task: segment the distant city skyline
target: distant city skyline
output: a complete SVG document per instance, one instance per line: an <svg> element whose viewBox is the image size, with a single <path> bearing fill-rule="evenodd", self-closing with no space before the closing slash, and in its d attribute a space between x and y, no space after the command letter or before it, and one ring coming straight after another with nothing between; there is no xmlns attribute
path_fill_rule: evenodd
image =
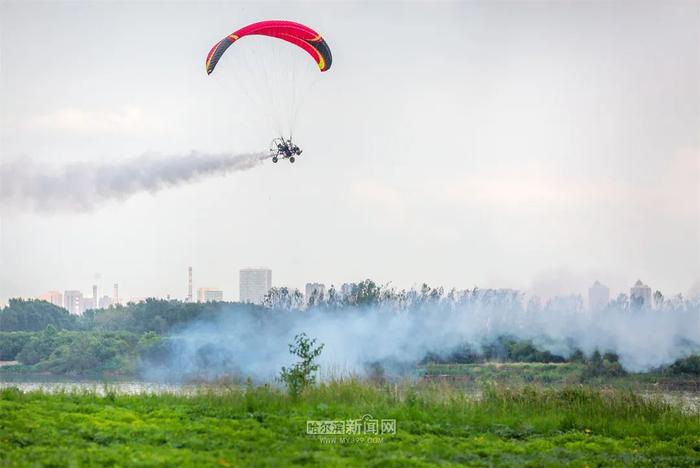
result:
<svg viewBox="0 0 700 468"><path fill-rule="evenodd" d="M536 284L534 288L519 289L494 284L488 288L495 289L517 289L531 296L536 296L542 299L571 294L580 295L590 302L592 290L598 283L608 290L608 295L613 298L619 294L624 293L630 296L638 277L632 277L636 279L620 286L608 286L607 282L592 279L585 287L574 289L567 289L557 285L555 291L548 293L546 289ZM221 292L225 301L240 301L240 270L232 271L229 279L213 279L210 274L202 275L208 279L206 284L228 285L223 287L199 286L197 279L197 272L193 271L192 301L197 301L198 289L208 289ZM405 286L398 286L392 282L382 283L368 275L355 281L343 281L339 282L327 281L322 283L300 281L294 284L285 283L271 284L277 287L288 287L305 293L314 285L324 286L323 293L327 293L327 288L333 285L339 293L344 286L367 279L371 279L381 284L385 284L402 289L409 289L413 287L419 287L424 282L418 282ZM185 301L189 301L189 277L186 282L182 282L179 289L168 290L150 293L140 287L141 294L132 294L126 293L126 298L121 298L120 303L125 303L132 299L149 297L160 298L171 298ZM63 304L63 293L68 290L54 288L43 291L35 291L26 295L16 295L5 298L0 305L7 305L7 300L15 297L36 298L55 303L51 298L51 294L59 294ZM680 294L687 297L700 297L700 282L683 291L679 288L675 290L652 289L652 293L658 290L669 296ZM106 282L95 284L94 282L79 291L86 297L92 298L91 293L93 286L97 286L98 291L108 291L111 286L118 289L119 285ZM464 284L449 286L438 284L430 284L428 286L461 289L484 288L488 286L477 284L468 285ZM98 301L108 297L111 302L115 296L115 292L111 295L99 294ZM585 284L585 279L577 278L578 283ZM544 293L537 293L537 288L544 289ZM186 274L190 274L189 267L184 269ZM61 282L50 282L55 285Z"/></svg>
<svg viewBox="0 0 700 468"><path fill-rule="evenodd" d="M103 309L115 304L125 305L130 302L138 302L147 298L189 301L189 289L193 286L195 278L192 267L187 267L188 279L181 296L176 294L136 296L131 296L126 299L107 296L98 297L95 303L96 284L92 286L93 296L86 296L79 290L67 290L62 293L57 290L51 290L39 295L26 297L44 300L65 309L74 314L80 314L86 309L96 308L93 304L97 303L97 308ZM239 296L235 299L232 292L227 292L225 288L211 287L196 287L196 302L246 302L261 304L266 293L273 287L285 287L285 285L276 285L272 283L272 270L262 267L240 269L239 274ZM547 298L539 299L565 299L571 296L579 296L584 301L587 311L600 312L621 294L625 294L628 298L631 307L641 308L654 306L654 291L664 292L650 287L639 279L627 289L613 292L604 284L596 280L589 286L587 296L571 291ZM303 295L306 305L312 296L317 300L327 299L328 288L333 286L341 297L350 294L352 283L337 285L330 283L308 282L304 288L290 287L300 291ZM513 290L510 288L492 288L498 290ZM457 290L466 290L470 287L458 287ZM700 299L700 290L695 298ZM529 297L540 297L530 293ZM673 297L673 293L666 296Z"/></svg>
<svg viewBox="0 0 700 468"><path fill-rule="evenodd" d="M84 299L89 301L96 297L98 306L103 309L111 304L124 304L148 297L163 299L175 299L187 302L206 302L207 296L213 300L247 302L241 297L262 297L262 291L274 287L286 287L299 290L307 298L315 292L320 297L325 297L330 286L334 286L338 293L345 295L349 293L349 289L354 282L335 283L330 281L322 282L307 282L300 286L288 284L272 284L272 269L261 267L250 267L240 269L236 278L231 281L213 281L217 284L228 284L229 287L198 286L196 271L192 267L186 267L187 282L182 284L181 291L135 295L129 295L125 298L118 298L119 283L113 283L114 292L112 296L105 295L95 296L100 289L96 283L91 285L92 296L83 295L82 290L70 290L80 293ZM659 290L650 288L638 278L632 285L614 289L596 279L584 291L568 290L560 290L555 293L541 295L529 290L519 290L530 296L545 300L557 296L578 295L586 299L586 305L606 303L623 292L630 298L637 297L644 303L650 303L653 292ZM60 290L52 289L45 292L21 297L41 299L65 307L63 294ZM700 297L700 284L699 287L686 292L660 291L669 297L679 294L689 297ZM454 289L461 290L486 287L477 285L456 285ZM243 272L254 275L246 280L240 276ZM420 287L422 283L417 283L408 287L397 289L409 289L413 287ZM518 289L496 286L489 289ZM432 283L431 287L445 287ZM241 291L248 288L242 296ZM398 287L389 283L385 283L390 286ZM212 277L206 274L207 279Z"/></svg>

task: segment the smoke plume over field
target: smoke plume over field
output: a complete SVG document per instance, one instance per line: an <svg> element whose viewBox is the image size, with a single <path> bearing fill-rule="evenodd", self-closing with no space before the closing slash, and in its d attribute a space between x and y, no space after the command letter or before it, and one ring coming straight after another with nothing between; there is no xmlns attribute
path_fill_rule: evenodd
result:
<svg viewBox="0 0 700 468"><path fill-rule="evenodd" d="M429 352L447 357L457 349L468 347L478 352L502 336L531 340L539 348L567 358L578 348L588 355L597 350L617 353L624 368L630 371L642 371L669 364L700 349L700 308L697 302L682 300L668 302L661 310L631 310L627 307L615 306L596 314L585 312L575 300L554 301L542 307L530 300L527 304L518 293L480 291L479 294L465 294L459 298L419 301L405 307L389 304L355 307L330 308L323 306L303 311L261 309L248 311L225 306L215 318L196 322L179 331L170 341L166 361L146 368L146 377L172 379L195 377L209 379L232 375L268 380L274 377L281 367L294 361L287 348L296 333L305 332L325 345L321 359L322 373L335 375L362 374L370 363L381 362L388 372L414 368Z"/></svg>
<svg viewBox="0 0 700 468"><path fill-rule="evenodd" d="M147 155L134 159L112 163L80 162L61 167L51 167L24 160L11 163L5 163L0 166L0 201L4 210L11 208L41 211L91 211L107 201L122 200L140 192L156 192L170 186L181 185L195 180L236 171L242 171L255 167L269 156L265 153L255 153L235 154L229 153L213 154L192 152L186 155L163 156Z"/></svg>

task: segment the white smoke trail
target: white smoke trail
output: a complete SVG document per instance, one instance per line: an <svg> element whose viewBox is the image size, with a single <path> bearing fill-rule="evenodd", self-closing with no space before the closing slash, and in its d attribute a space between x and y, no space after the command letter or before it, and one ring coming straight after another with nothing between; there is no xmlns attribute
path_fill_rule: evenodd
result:
<svg viewBox="0 0 700 468"><path fill-rule="evenodd" d="M251 169L269 157L267 153L256 153L234 154L228 153L214 154L191 152L190 154L173 156L160 156L148 155L115 163L80 162L61 167L40 166L30 161L17 161L0 165L0 205L4 211L11 208L40 211L89 211L108 201L121 200L140 192L156 192L170 186L175 186L210 176Z"/></svg>

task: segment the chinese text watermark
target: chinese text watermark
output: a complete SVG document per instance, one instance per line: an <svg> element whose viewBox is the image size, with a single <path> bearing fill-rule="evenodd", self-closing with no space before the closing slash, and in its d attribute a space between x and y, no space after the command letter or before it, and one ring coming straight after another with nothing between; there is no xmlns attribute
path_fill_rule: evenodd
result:
<svg viewBox="0 0 700 468"><path fill-rule="evenodd" d="M353 436L351 437L320 437L320 441L327 444L342 443L382 443L382 435L396 435L397 423L395 419L377 419L368 414L359 419L335 420L308 420L306 424L306 431L307 435L321 436Z"/></svg>

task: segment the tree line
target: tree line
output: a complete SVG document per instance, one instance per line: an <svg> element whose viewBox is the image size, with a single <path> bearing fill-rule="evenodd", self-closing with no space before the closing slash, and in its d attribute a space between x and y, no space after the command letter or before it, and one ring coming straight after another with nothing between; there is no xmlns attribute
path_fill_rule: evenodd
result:
<svg viewBox="0 0 700 468"><path fill-rule="evenodd" d="M187 303L175 300L148 299L138 303L112 306L106 309L88 310L81 316L72 315L62 308L41 300L11 299L6 307L0 309L0 361L16 361L35 370L60 373L84 374L92 371L126 373L135 371L140 359L157 360L167 354L169 336L196 320L212 320L223 314L247 314L256 321L274 320L275 314L286 314L312 308L327 313L355 311L365 313L372 307L402 312L421 313L426 308L435 306L447 310L473 305L484 305L501 310L523 310L530 313L563 306L560 301L568 301L565 306L573 311L583 306L577 298L558 298L543 304L530 301L523 305L523 294L513 290L470 289L446 291L442 288L432 288L426 285L408 290L398 290L388 285L380 285L370 279L338 290L333 287L323 293L304 299L300 292L286 288L273 288L266 297L262 306L230 302L210 303ZM586 362L592 375L620 375L624 373L616 355L600 350L587 357L579 350L568 356L561 356L543 349L531 340L506 335L494 337L477 349L465 344L442 354L427 352L422 362L449 363L474 363L490 361L511 362ZM700 375L700 356L691 356L677 361L668 368L670 372ZM699 311L697 303L686 300L677 307L682 311Z"/></svg>

